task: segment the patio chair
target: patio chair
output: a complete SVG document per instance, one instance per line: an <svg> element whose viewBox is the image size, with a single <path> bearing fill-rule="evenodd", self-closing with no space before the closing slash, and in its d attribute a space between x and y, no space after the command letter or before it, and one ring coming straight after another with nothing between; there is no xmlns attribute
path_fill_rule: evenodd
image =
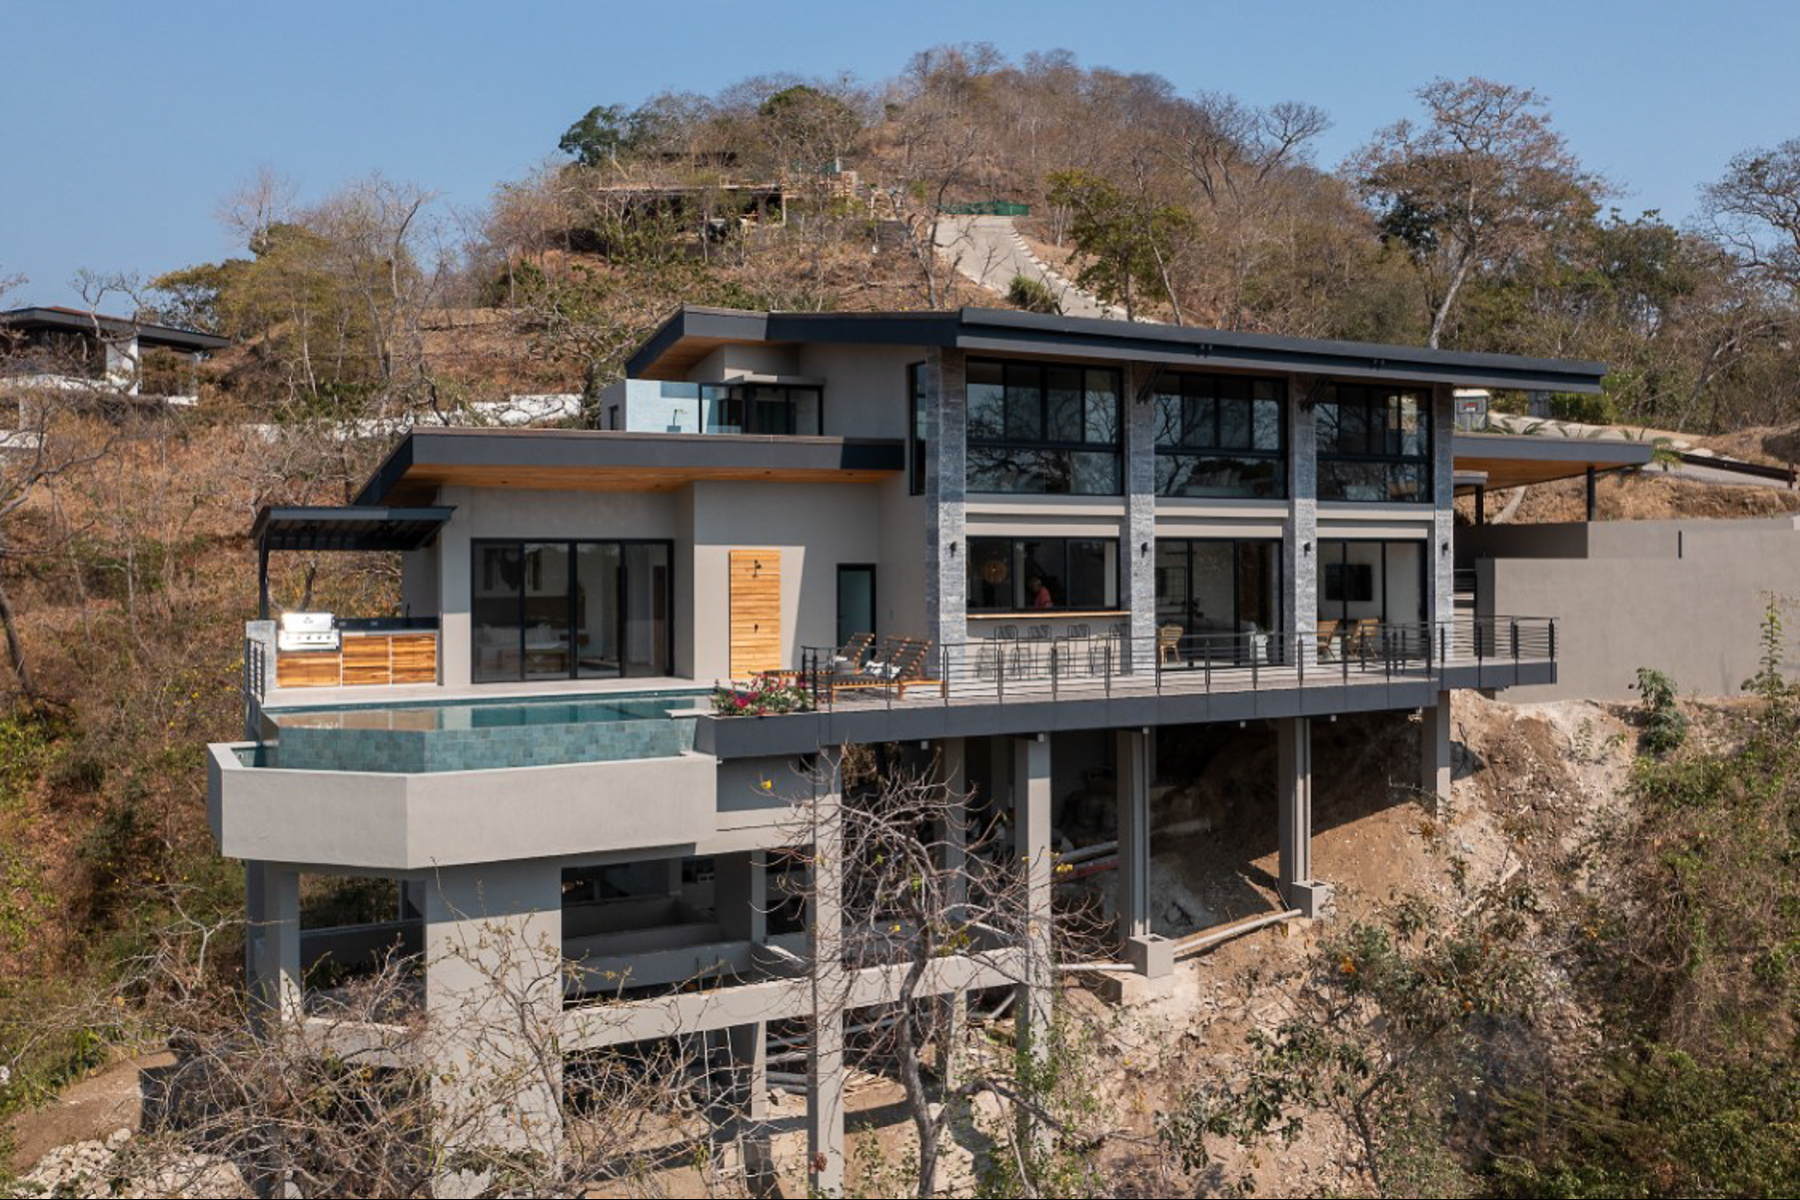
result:
<svg viewBox="0 0 1800 1200"><path fill-rule="evenodd" d="M904 699L908 689L921 686L936 688L942 695L945 684L942 679L930 678L932 640L928 639L900 639L902 644L888 660L880 662L872 660L861 671L833 678L830 682L831 697L834 703L840 691L894 689L897 698Z"/></svg>
<svg viewBox="0 0 1800 1200"><path fill-rule="evenodd" d="M856 633L826 659L818 663L815 669L820 673L828 675L860 668L874 641L874 635L870 633ZM803 669L781 669L761 673L764 678L770 677L787 680L798 679L810 673Z"/></svg>
<svg viewBox="0 0 1800 1200"><path fill-rule="evenodd" d="M1182 665L1181 640L1184 634L1183 626L1176 624L1169 624L1158 627L1158 659L1160 665Z"/></svg>
<svg viewBox="0 0 1800 1200"><path fill-rule="evenodd" d="M1328 660L1334 657L1334 643L1337 639L1341 622L1335 619L1320 620L1316 627L1317 646L1319 659Z"/></svg>
<svg viewBox="0 0 1800 1200"><path fill-rule="evenodd" d="M1346 657L1359 656L1377 650L1381 624L1378 618L1364 618L1355 620L1346 635L1344 652Z"/></svg>

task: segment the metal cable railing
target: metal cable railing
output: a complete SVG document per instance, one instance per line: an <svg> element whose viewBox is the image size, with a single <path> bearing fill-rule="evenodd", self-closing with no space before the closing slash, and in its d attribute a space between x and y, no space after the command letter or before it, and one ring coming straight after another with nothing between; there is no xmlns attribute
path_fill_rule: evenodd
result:
<svg viewBox="0 0 1800 1200"><path fill-rule="evenodd" d="M804 648L797 679L818 708L914 703L1037 702L1133 695L1195 694L1350 685L1384 680L1441 678L1453 666L1555 661L1556 635L1554 619L1523 617L1462 618L1436 623L1326 622L1313 630L1193 634L1165 631L1152 638L1133 638L1120 632L1046 637L999 636L921 649L917 641L885 661L844 662L831 648Z"/></svg>

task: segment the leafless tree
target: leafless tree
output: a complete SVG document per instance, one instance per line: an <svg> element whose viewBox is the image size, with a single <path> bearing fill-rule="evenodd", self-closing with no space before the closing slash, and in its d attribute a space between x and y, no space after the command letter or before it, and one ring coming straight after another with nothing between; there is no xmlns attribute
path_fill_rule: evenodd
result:
<svg viewBox="0 0 1800 1200"><path fill-rule="evenodd" d="M917 1196L939 1196L947 1186L941 1168L944 1139L978 1093L992 1092L1013 1110L1014 1120L990 1131L1031 1193L1048 1165L1042 1146L1057 1134L1080 1140L1056 1094L1044 1091L1030 1064L1053 1055L1070 1055L1076 1042L1062 1025L1079 1018L1060 1003L1053 1024L1007 1043L972 1027L969 995L943 993L945 964L974 959L999 974L983 994L990 1004L998 991L1010 1006L1013 987L1029 984L1054 997L1056 964L1089 962L1102 955L1103 929L1091 914L1064 913L1048 923L1030 906L1030 864L1014 841L1008 817L944 782L935 763L907 766L897 754L851 746L835 761L827 754L816 791L825 795L834 769L842 794L798 805L791 834L810 870L790 876L815 905L819 887L841 888L841 923L818 931L808 968L821 983L818 1009L855 1029L848 1056L866 1071L897 1077L919 1146ZM887 982L880 1003L867 1005L867 979L878 974ZM1024 1032L1022 1004L1013 1007L1015 1033ZM1074 1062L1063 1061L1064 1080L1080 1078Z"/></svg>
<svg viewBox="0 0 1800 1200"><path fill-rule="evenodd" d="M1737 254L1745 265L1765 281L1800 300L1800 138L1795 136L1770 149L1750 149L1733 157L1723 178L1702 190L1703 218L1710 231Z"/></svg>

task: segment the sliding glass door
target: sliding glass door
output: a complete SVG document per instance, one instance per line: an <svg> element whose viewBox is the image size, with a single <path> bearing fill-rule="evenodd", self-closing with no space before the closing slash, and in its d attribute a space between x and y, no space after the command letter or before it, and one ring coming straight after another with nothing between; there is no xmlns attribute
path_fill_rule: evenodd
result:
<svg viewBox="0 0 1800 1200"><path fill-rule="evenodd" d="M671 548L667 542L584 541L480 541L473 545L472 630L472 678L479 682L664 675L672 668L672 609Z"/></svg>
<svg viewBox="0 0 1800 1200"><path fill-rule="evenodd" d="M1421 624L1426 620L1424 543L1417 540L1320 540L1319 620L1344 623L1373 622L1389 625Z"/></svg>
<svg viewBox="0 0 1800 1200"><path fill-rule="evenodd" d="M1275 540L1221 539L1158 539L1156 546L1156 612L1158 628L1176 627L1196 646L1218 651L1208 657L1239 657L1265 646L1268 662L1276 659L1279 639L1271 640L1266 636L1280 630L1283 622L1281 543Z"/></svg>

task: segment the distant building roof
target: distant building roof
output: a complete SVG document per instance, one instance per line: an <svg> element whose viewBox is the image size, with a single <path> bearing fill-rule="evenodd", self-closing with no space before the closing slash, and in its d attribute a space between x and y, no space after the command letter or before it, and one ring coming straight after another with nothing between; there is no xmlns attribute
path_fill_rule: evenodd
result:
<svg viewBox="0 0 1800 1200"><path fill-rule="evenodd" d="M0 312L0 325L31 329L50 329L80 334L94 334L97 328L102 335L113 337L127 337L135 334L140 346L155 346L191 352L205 352L223 349L231 343L228 338L202 332L57 306L35 306Z"/></svg>

